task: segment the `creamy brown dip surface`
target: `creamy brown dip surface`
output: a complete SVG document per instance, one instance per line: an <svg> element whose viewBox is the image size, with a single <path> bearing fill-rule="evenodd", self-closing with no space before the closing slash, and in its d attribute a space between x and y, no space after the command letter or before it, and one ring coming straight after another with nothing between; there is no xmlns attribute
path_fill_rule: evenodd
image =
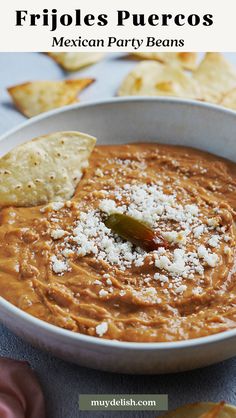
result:
<svg viewBox="0 0 236 418"><path fill-rule="evenodd" d="M147 144L97 147L92 154L89 166L71 201L32 208L3 208L0 213L0 295L28 313L46 321L69 330L103 338L139 342L170 341L194 338L216 333L236 327L235 227L234 223L236 204L236 165L218 157L189 148ZM105 226L104 219L111 213L127 214L147 224L169 242L169 247L147 252L120 238Z"/></svg>

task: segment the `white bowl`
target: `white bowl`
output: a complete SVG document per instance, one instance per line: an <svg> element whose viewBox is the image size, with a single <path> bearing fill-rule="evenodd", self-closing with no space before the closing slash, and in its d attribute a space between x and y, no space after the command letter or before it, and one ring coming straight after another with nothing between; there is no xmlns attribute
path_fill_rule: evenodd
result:
<svg viewBox="0 0 236 418"><path fill-rule="evenodd" d="M18 144L39 135L61 130L80 130L98 137L98 143L106 143L110 144L142 141L146 141L186 145L202 149L236 161L236 113L216 106L184 100L159 98L122 98L83 104L78 104L44 114L29 121L0 138L2 154ZM0 317L2 322L15 333L32 344L48 351L66 360L85 366L113 372L148 374L165 373L187 370L208 365L231 357L236 354L236 329L205 337L186 341L162 343L135 343L112 341L71 332L49 324L25 313L0 297Z"/></svg>

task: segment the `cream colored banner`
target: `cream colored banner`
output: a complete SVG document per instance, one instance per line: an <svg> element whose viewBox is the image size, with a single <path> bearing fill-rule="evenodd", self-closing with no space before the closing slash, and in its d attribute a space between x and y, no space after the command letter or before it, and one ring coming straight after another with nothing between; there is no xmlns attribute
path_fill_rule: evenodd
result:
<svg viewBox="0 0 236 418"><path fill-rule="evenodd" d="M232 0L219 1L215 0L163 0L155 1L121 0L117 1L97 0L42 0L37 2L30 0L11 0L2 2L0 17L0 51L108 51L112 52L133 51L166 51L170 50L195 51L226 51L231 52L236 50L235 22L236 16L236 2Z"/></svg>

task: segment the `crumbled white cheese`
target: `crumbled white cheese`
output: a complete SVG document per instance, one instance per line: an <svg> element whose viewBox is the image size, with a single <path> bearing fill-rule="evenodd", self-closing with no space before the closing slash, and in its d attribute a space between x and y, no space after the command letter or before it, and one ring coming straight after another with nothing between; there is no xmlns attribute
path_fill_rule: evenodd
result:
<svg viewBox="0 0 236 418"><path fill-rule="evenodd" d="M192 205L186 205L186 210L192 215L198 215L199 211L198 206L194 204L190 204Z"/></svg>
<svg viewBox="0 0 236 418"><path fill-rule="evenodd" d="M102 285L102 282L100 280L96 279L93 283L93 284L98 285Z"/></svg>
<svg viewBox="0 0 236 418"><path fill-rule="evenodd" d="M18 263L16 265L15 263L14 269L18 274L20 270L20 267Z"/></svg>
<svg viewBox="0 0 236 418"><path fill-rule="evenodd" d="M108 295L108 291L107 291L103 289L102 288L99 292L99 296L102 297L104 297Z"/></svg>
<svg viewBox="0 0 236 418"><path fill-rule="evenodd" d="M101 338L108 330L108 324L107 322L104 322L100 323L100 324L96 326L96 330L97 336L98 334Z"/></svg>
<svg viewBox="0 0 236 418"><path fill-rule="evenodd" d="M203 291L203 289L199 286L196 287L192 289L192 293L195 295L200 295Z"/></svg>
<svg viewBox="0 0 236 418"><path fill-rule="evenodd" d="M69 270L69 266L68 265L65 261L59 260L54 254L51 258L52 264L52 268L54 272L58 274L58 273L62 273Z"/></svg>
<svg viewBox="0 0 236 418"><path fill-rule="evenodd" d="M125 290L121 290L119 294L120 294L121 298L123 296L125 296L126 292Z"/></svg>
<svg viewBox="0 0 236 418"><path fill-rule="evenodd" d="M178 191L175 191L174 185L163 187L162 181L155 184L139 184L134 182L130 184L126 184L122 187L116 186L108 190L102 190L102 195L108 197L97 202L94 210L81 209L72 230L66 231L57 229L52 232L54 239L64 238L63 242L55 243L59 258L57 260L60 264L53 265L53 271L61 273L67 268L66 257L72 254L79 257L90 256L101 262L124 272L134 266L138 269L146 263L153 265L156 270L153 275L142 278L143 288L135 295L146 301L157 304L159 299L155 288L149 287L151 280L156 280L155 286L159 289L163 287L168 291L172 289L177 294L182 294L187 288L187 280L193 280L197 276L204 277L204 269L206 264L210 267L215 267L219 260L218 254L208 247L217 248L223 238L227 243L227 237L224 230L217 228L217 234L212 235L212 229L218 225L218 219L213 217L206 220L206 213L201 211L201 206L194 204L188 204L190 200L178 197ZM104 222L104 214L124 213L149 225L170 243L168 248L160 248L152 252L148 252L135 246L130 242L122 239L107 228ZM111 287L107 290L103 289L99 291L99 297L106 297L115 290ZM109 274L103 274L102 278L108 286L112 286L112 281ZM122 289L119 293L121 297L127 293ZM94 284L102 284L101 280L95 280ZM211 214L214 215L215 208L210 208ZM65 203L55 202L63 207ZM134 293L131 286L130 291Z"/></svg>
<svg viewBox="0 0 236 418"><path fill-rule="evenodd" d="M179 231L181 232L173 231L169 231L167 232L163 232L162 234L165 239L169 242L180 243L186 243L186 240L185 231Z"/></svg>
<svg viewBox="0 0 236 418"><path fill-rule="evenodd" d="M231 254L231 248L229 246L225 246L224 249L224 254L228 255Z"/></svg>
<svg viewBox="0 0 236 418"><path fill-rule="evenodd" d="M106 279L110 277L111 276L107 273L105 273L104 275L103 273L103 278L105 278Z"/></svg>
<svg viewBox="0 0 236 418"><path fill-rule="evenodd" d="M220 245L219 244L220 236L218 235L213 235L208 241L208 243L211 247L216 248Z"/></svg>
<svg viewBox="0 0 236 418"><path fill-rule="evenodd" d="M145 302L158 303L162 302L161 301L161 299L157 297L157 292L155 288L153 287L147 287L142 289L139 291L135 290L134 289L132 293L137 297Z"/></svg>
<svg viewBox="0 0 236 418"><path fill-rule="evenodd" d="M75 254L74 253L71 249L65 248L66 249L62 250L62 255L67 258L68 257L71 255Z"/></svg>
<svg viewBox="0 0 236 418"><path fill-rule="evenodd" d="M51 233L51 237L55 240L62 238L66 233L67 232L61 229L55 229L57 230L53 230Z"/></svg>
<svg viewBox="0 0 236 418"><path fill-rule="evenodd" d="M216 218L211 218L207 220L207 224L210 226L214 227L215 228L218 226L219 222L220 221Z"/></svg>
<svg viewBox="0 0 236 418"><path fill-rule="evenodd" d="M103 177L104 176L103 171L99 168L98 167L95 171L95 175L98 177Z"/></svg>
<svg viewBox="0 0 236 418"><path fill-rule="evenodd" d="M116 211L116 204L114 200L109 199L105 199L103 200L102 200L99 206L100 210L101 210L106 213L109 214Z"/></svg>
<svg viewBox="0 0 236 418"><path fill-rule="evenodd" d="M200 258L203 258L206 263L211 267L215 267L217 263L219 258L217 254L209 252L204 245L200 245L198 248L198 254Z"/></svg>
<svg viewBox="0 0 236 418"><path fill-rule="evenodd" d="M185 285L181 285L175 288L175 293L180 294L181 294L187 290L187 286Z"/></svg>
<svg viewBox="0 0 236 418"><path fill-rule="evenodd" d="M54 211L57 211L63 208L65 203L63 202L55 202L51 203L51 206Z"/></svg>
<svg viewBox="0 0 236 418"><path fill-rule="evenodd" d="M172 261L166 256L159 256L161 257L156 256L155 263L156 267L160 268L158 269L163 269L169 272L176 274L180 274L184 273L185 269L185 261L184 257L185 253L184 250L180 249L175 249L173 255L173 261Z"/></svg>
<svg viewBox="0 0 236 418"><path fill-rule="evenodd" d="M158 273L155 273L154 275L154 279L156 280L160 280L158 281L165 283L169 281L168 276Z"/></svg>
<svg viewBox="0 0 236 418"><path fill-rule="evenodd" d="M204 233L204 229L205 229L204 225L201 225L193 229L193 231L194 237L198 239L199 237L200 239L200 236Z"/></svg>

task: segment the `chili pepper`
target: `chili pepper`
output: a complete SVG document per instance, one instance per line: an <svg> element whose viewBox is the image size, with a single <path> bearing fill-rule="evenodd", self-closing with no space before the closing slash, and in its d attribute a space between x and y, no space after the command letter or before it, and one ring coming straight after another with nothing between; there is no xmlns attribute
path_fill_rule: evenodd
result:
<svg viewBox="0 0 236 418"><path fill-rule="evenodd" d="M142 248L147 251L152 251L156 250L161 247L168 248L169 244L158 232L154 231L148 226L144 223L130 216L124 214L114 213L109 216L104 222L106 226L112 230L115 233L124 239L129 241L133 244Z"/></svg>

